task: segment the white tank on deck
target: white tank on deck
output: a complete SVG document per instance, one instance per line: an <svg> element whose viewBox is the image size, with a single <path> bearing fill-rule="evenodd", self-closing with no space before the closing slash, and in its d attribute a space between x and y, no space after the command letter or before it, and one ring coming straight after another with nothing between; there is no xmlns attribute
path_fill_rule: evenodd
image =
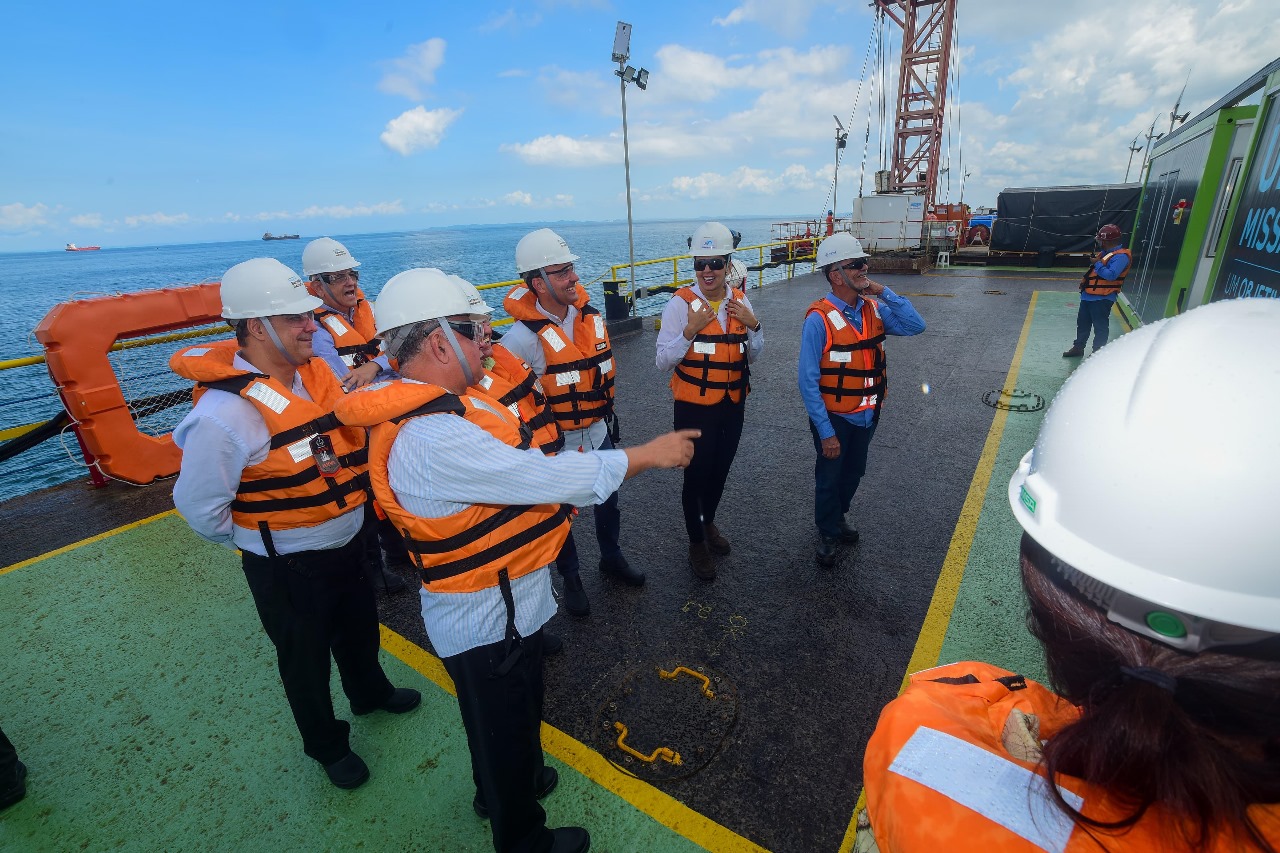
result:
<svg viewBox="0 0 1280 853"><path fill-rule="evenodd" d="M850 230L868 252L880 252L910 249L921 245L922 226L924 219L924 196L901 194L878 194L872 196L860 197L855 200Z"/></svg>

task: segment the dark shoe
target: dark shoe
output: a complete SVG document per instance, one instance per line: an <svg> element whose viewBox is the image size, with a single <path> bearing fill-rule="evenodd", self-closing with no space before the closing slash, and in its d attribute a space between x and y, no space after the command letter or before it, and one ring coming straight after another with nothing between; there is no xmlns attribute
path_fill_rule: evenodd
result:
<svg viewBox="0 0 1280 853"><path fill-rule="evenodd" d="M1083 357L1085 353L1083 347L1074 345L1061 355L1065 358Z"/></svg>
<svg viewBox="0 0 1280 853"><path fill-rule="evenodd" d="M689 549L690 561L695 575L704 580L713 580L716 576L716 569L706 542L691 543Z"/></svg>
<svg viewBox="0 0 1280 853"><path fill-rule="evenodd" d="M723 536L715 525L709 523L704 526L706 541L710 551L718 555L728 555L731 550L730 542Z"/></svg>
<svg viewBox="0 0 1280 853"><path fill-rule="evenodd" d="M600 562L600 571L606 574L612 575L630 586L641 586L645 583L646 575L632 568L624 556L620 555L609 558L602 558Z"/></svg>
<svg viewBox="0 0 1280 853"><path fill-rule="evenodd" d="M858 531L852 528L846 523L842 522L839 540L845 544L857 544L859 540L860 536Z"/></svg>
<svg viewBox="0 0 1280 853"><path fill-rule="evenodd" d="M346 756L336 762L325 766L325 770L332 784L342 789L354 789L364 783L369 777L369 770L364 761L353 751L349 751Z"/></svg>
<svg viewBox="0 0 1280 853"><path fill-rule="evenodd" d="M816 558L819 565L826 567L830 567L834 565L836 558L837 549L839 544L839 540L835 538L830 538L822 536L816 550Z"/></svg>
<svg viewBox="0 0 1280 853"><path fill-rule="evenodd" d="M552 633L544 628L542 631L543 639L543 652L544 656L550 656L559 654L563 649L564 643L561 637Z"/></svg>
<svg viewBox="0 0 1280 853"><path fill-rule="evenodd" d="M544 765L539 774L535 791L536 799L541 800L550 794L558 785L558 772L552 767ZM488 820L489 816L488 808L480 799L478 791L473 800L473 809L480 818Z"/></svg>
<svg viewBox="0 0 1280 853"><path fill-rule="evenodd" d="M562 600L568 613L577 618L582 618L590 615L590 605L584 589L580 575L574 574L563 578L563 596Z"/></svg>
<svg viewBox="0 0 1280 853"><path fill-rule="evenodd" d="M381 710L396 714L403 714L419 706L421 699L421 695L419 691L407 688L395 688L389 698L380 706L367 709L358 709L352 705L352 712L356 715L366 715L374 711Z"/></svg>
<svg viewBox="0 0 1280 853"><path fill-rule="evenodd" d="M18 760L15 770L15 776L12 784L0 792L0 811L15 804L24 798L26 793L25 780L27 773L27 769L24 763Z"/></svg>
<svg viewBox="0 0 1280 853"><path fill-rule="evenodd" d="M375 581L375 587L379 590L391 594L402 592L408 588L407 584L396 572L384 565L380 568L377 579Z"/></svg>
<svg viewBox="0 0 1280 853"><path fill-rule="evenodd" d="M588 831L579 827L563 827L552 830L554 840L549 853L587 853L590 849L590 837Z"/></svg>

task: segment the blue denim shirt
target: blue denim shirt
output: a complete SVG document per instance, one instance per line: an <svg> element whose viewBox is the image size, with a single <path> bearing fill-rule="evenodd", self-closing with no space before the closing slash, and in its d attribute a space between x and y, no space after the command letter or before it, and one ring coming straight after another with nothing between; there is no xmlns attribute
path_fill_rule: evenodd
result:
<svg viewBox="0 0 1280 853"><path fill-rule="evenodd" d="M1105 265L1102 261L1098 261L1093 264L1093 269L1100 278L1109 281L1114 281L1122 275L1129 266L1130 260L1128 256L1120 254L1114 254ZM1099 301L1103 300L1115 302L1119 293L1104 295L1082 293L1080 297L1082 301ZM1104 251L1104 255L1110 252L1117 252L1125 247L1119 245L1113 249Z"/></svg>
<svg viewBox="0 0 1280 853"><path fill-rule="evenodd" d="M826 338L825 325L822 318L812 313L806 317L803 328L798 368L798 385L809 417L817 429L820 439L831 438L835 433L819 389L820 365ZM879 312L887 335L908 336L915 335L925 330L926 323L909 301L885 287L879 298ZM829 292L826 297L858 331L862 331L862 305L865 300L860 296L852 306ZM854 425L866 428L874 424L875 410L870 409L850 414L837 414Z"/></svg>

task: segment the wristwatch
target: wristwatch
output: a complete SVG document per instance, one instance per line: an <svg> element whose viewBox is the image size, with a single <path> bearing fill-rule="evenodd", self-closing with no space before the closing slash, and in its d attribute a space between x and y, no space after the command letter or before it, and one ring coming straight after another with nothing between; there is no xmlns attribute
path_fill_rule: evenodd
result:
<svg viewBox="0 0 1280 853"><path fill-rule="evenodd" d="M761 331L762 327L762 323L758 318L755 328L750 330L754 333L757 333Z"/></svg>

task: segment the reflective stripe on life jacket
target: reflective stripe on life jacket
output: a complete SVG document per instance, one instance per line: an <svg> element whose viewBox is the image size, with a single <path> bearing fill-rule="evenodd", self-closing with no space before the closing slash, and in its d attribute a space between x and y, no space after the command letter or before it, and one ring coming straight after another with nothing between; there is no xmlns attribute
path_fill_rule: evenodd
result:
<svg viewBox="0 0 1280 853"><path fill-rule="evenodd" d="M345 424L370 427L370 480L377 500L403 536L411 559L420 571L425 587L432 592L451 593L472 592L499 586L499 572L505 569L512 581L554 561L568 534L572 506L551 504L506 506L473 503L454 515L429 519L413 515L399 503L389 484L388 464L391 450L403 425L415 417L443 415L462 417L510 446L529 448L529 432L510 411L486 395L472 390L460 398L435 385L397 380L372 384L349 394L336 406L336 414Z"/></svg>
<svg viewBox="0 0 1280 853"><path fill-rule="evenodd" d="M197 383L192 393L197 402L209 388L235 394L254 405L272 438L266 459L245 469L230 508L235 525L258 530L264 522L271 531L313 526L337 517L363 504L368 486L366 441L363 429L343 426L332 414L332 407L344 394L328 366L316 358L296 369L311 400L299 396L267 375L244 371L234 366L235 341L184 348L170 358L171 370ZM332 476L323 476L314 455L312 440L319 435L328 435L341 468Z"/></svg>
<svg viewBox="0 0 1280 853"><path fill-rule="evenodd" d="M549 402L544 394L542 383L527 363L506 349L499 343L494 343L493 350L494 368L486 371L477 384L486 394L505 406L533 431L532 444L548 456L563 449L564 438Z"/></svg>
<svg viewBox="0 0 1280 853"><path fill-rule="evenodd" d="M1037 683L985 663L963 662L915 673L907 690L883 710L865 753L863 771L870 824L882 853L987 853L998 850L1013 853L1068 853L1184 851L1176 833L1178 819L1155 804L1134 826L1113 833L1097 828L1084 832L1050 798L1049 783L1039 766L1039 745L1079 719L1080 710ZM1055 781L1066 799L1091 818L1106 822L1118 821L1132 811L1132 804L1117 803L1103 789L1077 778L1060 775ZM1280 840L1280 806L1255 806L1249 813L1273 845ZM1210 851L1218 853L1241 849L1237 839L1215 838Z"/></svg>
<svg viewBox="0 0 1280 853"><path fill-rule="evenodd" d="M504 307L512 317L532 330L543 350L547 367L542 379L544 391L561 429L566 431L586 428L612 412L616 368L603 315L589 303L585 288L580 288L575 307L579 310L572 329L572 340L567 340L561 327L546 318L537 308L537 295L526 285L522 284L512 288L504 299Z"/></svg>
<svg viewBox="0 0 1280 853"><path fill-rule="evenodd" d="M349 368L359 367L378 355L380 342L376 336L376 327L372 311L362 291L357 290L358 301L350 321L344 314L325 304L315 310L316 321L332 336L337 353Z"/></svg>
<svg viewBox="0 0 1280 853"><path fill-rule="evenodd" d="M750 390L750 371L747 355L747 335L745 325L735 318L726 315L727 330L720 322L718 315L695 336L682 360L675 368L669 383L676 401L710 405L728 400L734 403L741 403ZM706 301L690 287L682 287L673 295L690 304L697 300ZM733 288L727 297L741 301L746 297L742 290Z"/></svg>
<svg viewBox="0 0 1280 853"><path fill-rule="evenodd" d="M828 412L847 414L874 408L878 413L887 387L886 361L883 344L885 337L884 327L875 301L864 299L861 307L862 331L858 331L830 301L824 298L813 303L806 313L816 313L822 318L826 332L826 338L820 362L819 389Z"/></svg>
<svg viewBox="0 0 1280 853"><path fill-rule="evenodd" d="M1081 283L1082 292L1094 295L1111 295L1119 293L1126 276L1132 265L1132 255L1129 250L1121 248L1106 253L1098 262L1105 266L1114 256L1119 255L1128 259L1125 268L1115 280L1110 281L1101 277L1098 273L1095 265L1091 265L1089 269L1085 274Z"/></svg>

